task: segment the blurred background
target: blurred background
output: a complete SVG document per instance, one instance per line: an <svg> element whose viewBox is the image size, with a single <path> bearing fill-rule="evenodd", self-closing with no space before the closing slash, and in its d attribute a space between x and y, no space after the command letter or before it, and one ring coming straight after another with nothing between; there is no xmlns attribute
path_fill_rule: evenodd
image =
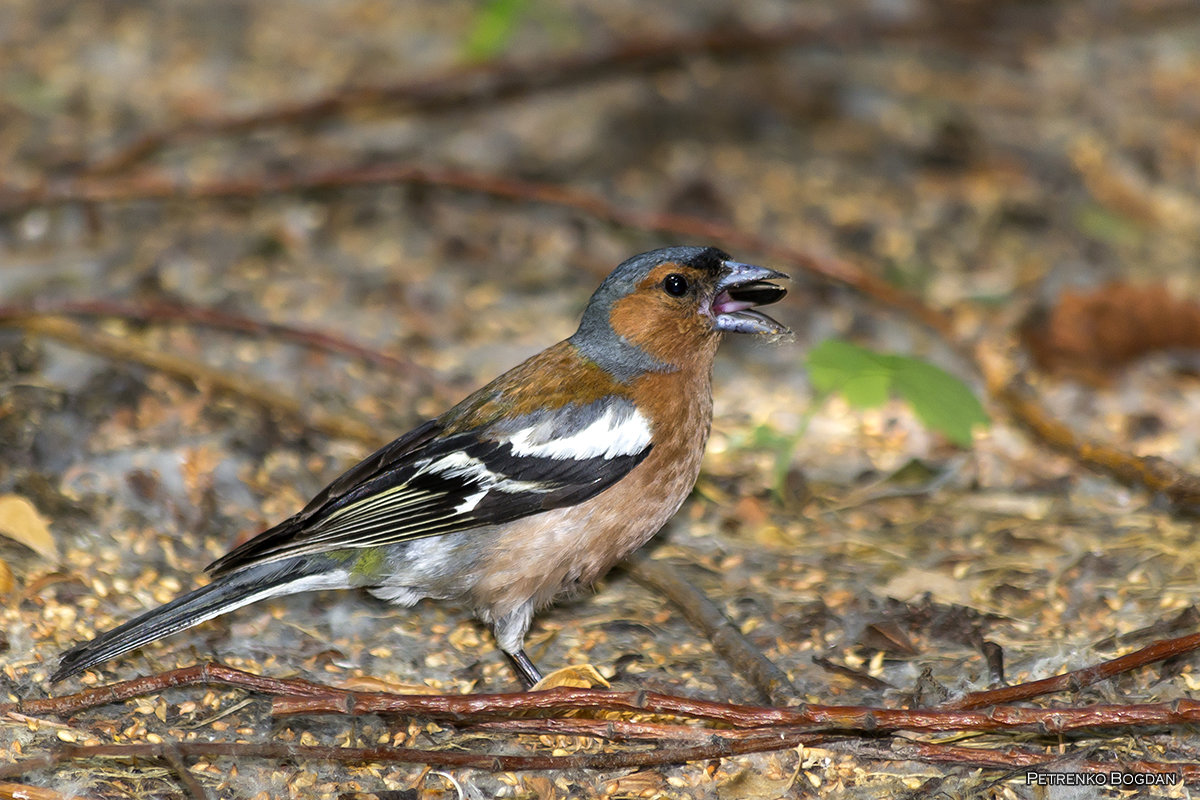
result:
<svg viewBox="0 0 1200 800"><path fill-rule="evenodd" d="M1151 486L1119 483L1017 423L996 388L1014 374L1035 407L1079 436L1195 471L1200 461L1200 3L1187 0L770 2L287 2L7 2L0 10L0 677L11 696L38 696L60 650L196 584L206 563L294 510L356 459L570 332L598 281L627 256L669 243L710 244L793 275L789 296L773 313L796 332L787 341L728 340L717 360L714 431L698 491L650 549L706 593L810 701L900 706L1077 668L1172 633L1190 632L1196 583L1194 524ZM84 679L94 684L215 658L253 671L346 684L369 679L452 692L516 688L488 633L455 607L391 608L362 594L314 594L248 608L125 657ZM470 796L777 797L805 787L824 796L875 797L920 790L1008 797L1030 790L963 767L859 759L834 749L758 755L637 773L455 773ZM742 702L763 700L656 591L616 573L589 596L539 616L530 651L542 665L591 664L619 684ZM239 707L241 693L169 693L160 704L87 711L70 729L79 742L317 735L325 742L404 739L404 725L381 719L272 721L265 707ZM215 797L453 796L455 788L418 767L197 763L191 770ZM82 761L28 779L98 797L187 796L169 773ZM1128 677L1119 695L1153 701L1187 697L1196 679L1194 658ZM831 337L892 377L882 405L855 395ZM1197 759L1193 735L1106 739L1119 756ZM54 745L55 730L0 722L0 746L32 753ZM940 407L910 385L928 364L954 377ZM1104 684L1068 698L1079 704L1117 696ZM408 730L410 740L449 742L446 730ZM1004 672L985 656L985 640L1003 649Z"/></svg>

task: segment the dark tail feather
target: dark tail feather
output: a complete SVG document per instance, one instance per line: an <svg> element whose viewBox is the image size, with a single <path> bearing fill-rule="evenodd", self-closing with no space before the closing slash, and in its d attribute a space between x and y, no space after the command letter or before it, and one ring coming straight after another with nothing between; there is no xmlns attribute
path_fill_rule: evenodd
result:
<svg viewBox="0 0 1200 800"><path fill-rule="evenodd" d="M328 574L328 565L322 570L318 570L312 560L292 559L253 566L218 578L209 584L169 602L71 649L61 656L58 668L51 677L51 682L57 682L150 642L185 629L250 603L273 596L320 588L336 588L338 576Z"/></svg>

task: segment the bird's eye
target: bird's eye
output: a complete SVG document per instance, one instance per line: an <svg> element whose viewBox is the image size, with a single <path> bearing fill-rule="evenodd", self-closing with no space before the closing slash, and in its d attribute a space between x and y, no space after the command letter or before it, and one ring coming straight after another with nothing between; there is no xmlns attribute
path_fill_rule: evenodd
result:
<svg viewBox="0 0 1200 800"><path fill-rule="evenodd" d="M674 297L681 297L687 293L689 289L689 283L686 277L677 273L673 273L666 276L663 282L664 290L670 295Z"/></svg>

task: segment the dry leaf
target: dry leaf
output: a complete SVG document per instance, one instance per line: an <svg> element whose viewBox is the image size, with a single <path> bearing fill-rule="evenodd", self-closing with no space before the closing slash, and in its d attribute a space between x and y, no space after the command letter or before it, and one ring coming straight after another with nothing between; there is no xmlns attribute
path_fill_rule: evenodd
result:
<svg viewBox="0 0 1200 800"><path fill-rule="evenodd" d="M12 590L15 583L13 574L11 569L5 561L0 560L0 595L6 594Z"/></svg>
<svg viewBox="0 0 1200 800"><path fill-rule="evenodd" d="M1065 374L1102 384L1108 375L1136 358L1163 350L1200 348L1200 303L1173 297L1163 285L1134 286L1113 281L1088 293L1071 289L1064 290L1054 307L1037 311L1022 327L1023 341L1041 370Z"/></svg>
<svg viewBox="0 0 1200 800"><path fill-rule="evenodd" d="M372 692L407 695L436 695L443 693L438 690L422 684L405 684L392 682L369 676L350 677L341 683L341 688L351 691Z"/></svg>
<svg viewBox="0 0 1200 800"><path fill-rule="evenodd" d="M624 797L659 797L668 785L665 777L661 772L648 770L630 774L609 782L605 787L605 794Z"/></svg>
<svg viewBox="0 0 1200 800"><path fill-rule="evenodd" d="M49 529L47 520L42 517L28 500L18 495L0 495L0 533L30 548L46 559L57 562L59 555L57 546Z"/></svg>
<svg viewBox="0 0 1200 800"><path fill-rule="evenodd" d="M776 779L767 778L757 769L746 769L720 783L717 788L717 797L721 800L771 800L787 796L798 774L798 770L791 775Z"/></svg>
<svg viewBox="0 0 1200 800"><path fill-rule="evenodd" d="M592 688L597 687L610 688L610 684L599 674L595 667L589 664L569 666L556 670L544 676L530 691L542 690L559 687L580 688Z"/></svg>
<svg viewBox="0 0 1200 800"><path fill-rule="evenodd" d="M526 775L521 778L522 784L525 790L531 793L539 800L556 800L559 796L551 779L541 775Z"/></svg>

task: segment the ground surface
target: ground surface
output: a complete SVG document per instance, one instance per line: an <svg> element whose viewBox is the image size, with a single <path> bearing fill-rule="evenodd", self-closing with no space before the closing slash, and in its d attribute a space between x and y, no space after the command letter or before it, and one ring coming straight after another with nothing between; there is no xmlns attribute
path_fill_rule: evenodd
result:
<svg viewBox="0 0 1200 800"><path fill-rule="evenodd" d="M588 189L632 209L696 214L796 248L841 255L955 313L964 341L1006 341L1035 304L1112 276L1167 287L1175 297L1200 296L1200 19L1196 3L920 4L673 3L589 2L530 4L502 52L512 58L602 48L631 34L682 34L721 26L935 18L921 33L791 47L756 60L710 61L435 114L365 112L234 136L183 140L139 167L186 182L406 161ZM699 490L655 543L653 555L677 563L813 701L901 706L990 685L979 639L1001 645L1010 682L1083 667L1171 631L1117 638L1176 617L1196 599L1196 523L1169 515L1144 494L1083 470L999 418L968 452L927 431L901 403L859 413L836 397L817 405L802 365L806 349L831 335L926 358L976 382L936 334L851 292L799 277L777 315L797 333L787 342L727 341L716 365L716 424ZM326 331L404 359L397 370L199 325L83 320L86 329L264 382L308 412L364 420L383 442L573 329L588 294L625 256L680 239L612 225L579 212L449 190L377 186L221 201L153 200L23 209L0 221L0 304L166 300ZM28 499L50 523L57 559L0 537L5 583L0 662L7 694L42 696L57 652L194 584L210 559L289 513L371 447L364 440L326 435L225 391L19 329L0 329L0 493ZM478 14L474 4L376 2L91 4L14 0L0 10L0 157L5 185L31 187L103 157L141 132L192 118L246 112L351 86L409 80L456 66ZM192 771L215 797L340 797L359 791L468 796L773 797L810 790L824 796L1045 796L997 772L853 758L813 748L635 773L429 774L415 766L200 762ZM84 678L89 685L214 658L252 671L348 684L365 677L453 692L512 690L514 678L487 634L460 609L425 604L405 612L355 593L309 595L255 606L129 655ZM590 663L620 684L746 703L760 698L661 597L616 573L589 596L539 616L530 649L543 666ZM445 731L381 719L276 721L238 692L176 690L154 700L86 712L63 727L0 719L0 759L39 752L62 740L141 741L147 738L444 742ZM1101 385L1044 377L1035 386L1047 407L1086 434L1200 468L1200 384L1184 358L1159 354L1109 374ZM27 782L93 797L183 797L169 769L86 761L26 776ZM1199 674L1194 656L1088 689L1059 702L1149 702L1191 697ZM1079 742L1091 758L1200 759L1200 737L1184 728ZM925 470L908 483L895 473L916 458Z"/></svg>

